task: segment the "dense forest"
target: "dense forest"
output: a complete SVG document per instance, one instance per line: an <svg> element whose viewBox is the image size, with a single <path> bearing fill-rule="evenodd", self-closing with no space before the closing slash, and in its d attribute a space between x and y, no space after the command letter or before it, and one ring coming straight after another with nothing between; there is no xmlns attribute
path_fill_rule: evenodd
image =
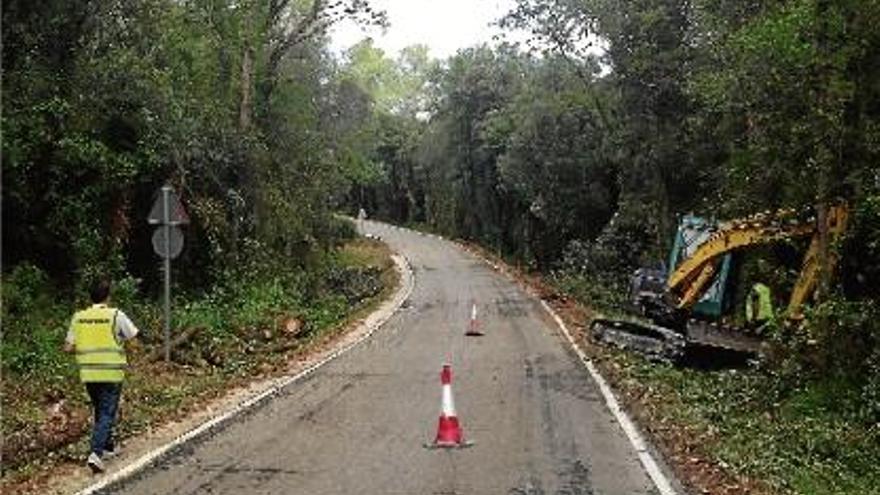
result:
<svg viewBox="0 0 880 495"><path fill-rule="evenodd" d="M145 222L160 185L171 184L179 192L193 222L186 230L186 249L175 269L176 286L185 293L202 294L281 254L307 273L318 255L348 235L351 229L333 217L334 199L364 172L359 160L367 93L345 82L326 47L326 29L344 17L382 26L385 17L363 2L241 2L148 0L135 2L6 2L3 11L3 259L5 294L4 315L23 323L6 326L6 344L20 340L41 342L41 329L32 310L47 285L61 299L83 298L87 286L99 276L117 280L120 302L157 293L160 279L159 263L149 240L154 228ZM22 370L38 366L31 349L5 345L4 364Z"/></svg>
<svg viewBox="0 0 880 495"><path fill-rule="evenodd" d="M347 158L358 145L360 113L365 94L341 82L324 46L324 30L343 16L354 16L367 24L385 22L362 2L338 2L329 7L320 2L173 2L148 0L141 2L9 2L3 10L4 68L4 266L10 268L25 262L38 263L50 278L67 287L90 277L94 271L119 275L127 270L147 281L153 269L146 215L159 186L169 182L182 193L195 220L189 233L186 279L201 278L239 252L245 239L257 240L270 249L299 255L334 236L328 230L331 198L357 175L356 164Z"/></svg>
<svg viewBox="0 0 880 495"><path fill-rule="evenodd" d="M328 280L335 280L333 249L355 233L334 214L365 209L371 217L416 226L471 241L526 266L593 307L620 306L633 269L666 259L679 216L692 212L707 218L728 219L780 208L813 208L819 215L831 205L848 204L851 221L843 239L824 248L840 256L838 271L824 274L803 326L778 328L779 354L762 373L771 378L775 398L818 386L834 413L877 438L880 421L880 27L880 0L520 0L497 24L512 36L435 61L425 46L412 46L391 57L367 39L337 57L328 48L328 29L343 18L382 29L388 20L366 0L167 0L61 1L5 1L3 8L3 371L18 376L62 370L59 329L91 281L107 275L118 281L118 301L152 306L161 280L146 218L159 186L170 183L180 192L192 220L181 262L175 262L175 287L186 306L181 323L235 319L240 312L270 309L284 296L305 307L325 305ZM803 242L763 249L739 277L760 273L781 300L796 278ZM243 298L264 301L251 308L236 302Z"/></svg>

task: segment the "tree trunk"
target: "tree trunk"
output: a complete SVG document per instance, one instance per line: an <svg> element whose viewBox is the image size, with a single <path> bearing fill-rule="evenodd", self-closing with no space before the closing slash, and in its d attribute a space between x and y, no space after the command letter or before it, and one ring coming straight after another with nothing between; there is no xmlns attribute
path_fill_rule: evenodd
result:
<svg viewBox="0 0 880 495"><path fill-rule="evenodd" d="M818 251L817 255L818 267L818 277L816 289L816 301L821 302L827 298L830 288L831 269L830 262L831 258L829 253L830 243L828 228L828 208L826 203L822 202L818 206L817 218L818 224L817 234L818 244Z"/></svg>
<svg viewBox="0 0 880 495"><path fill-rule="evenodd" d="M829 19L831 3L827 0L820 0L816 6L817 24L816 43L818 58L815 75L815 93L818 97L817 106L818 115L817 122L819 134L814 159L818 168L817 187L818 202L817 211L817 221L818 247L817 260L819 264L817 284L815 298L817 302L826 301L831 287L830 244L828 229L828 206L832 199L832 184L837 154L840 121L838 120L840 105L832 91L832 84L834 80L834 68L830 61L833 54L832 40L829 39L830 32Z"/></svg>
<svg viewBox="0 0 880 495"><path fill-rule="evenodd" d="M253 49L248 43L243 52L241 67L241 75L240 82L241 86L240 95L239 122L239 127L240 131L245 132L250 128L253 110L252 97Z"/></svg>

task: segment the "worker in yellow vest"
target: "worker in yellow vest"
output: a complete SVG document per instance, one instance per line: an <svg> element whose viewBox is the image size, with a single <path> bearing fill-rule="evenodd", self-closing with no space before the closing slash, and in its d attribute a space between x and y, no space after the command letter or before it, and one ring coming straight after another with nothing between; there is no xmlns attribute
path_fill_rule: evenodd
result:
<svg viewBox="0 0 880 495"><path fill-rule="evenodd" d="M771 292L770 288L765 284L758 282L753 285L746 299L746 320L752 327L757 328L761 327L773 318L774 311Z"/></svg>
<svg viewBox="0 0 880 495"><path fill-rule="evenodd" d="M113 439L113 428L117 412L127 360L122 343L136 336L139 330L121 310L109 306L110 282L100 281L91 288L90 293L92 304L89 308L76 312L71 321L64 348L65 352L75 352L81 381L85 384L94 411L94 425L87 465L96 473L103 472L105 468L103 460L117 454Z"/></svg>

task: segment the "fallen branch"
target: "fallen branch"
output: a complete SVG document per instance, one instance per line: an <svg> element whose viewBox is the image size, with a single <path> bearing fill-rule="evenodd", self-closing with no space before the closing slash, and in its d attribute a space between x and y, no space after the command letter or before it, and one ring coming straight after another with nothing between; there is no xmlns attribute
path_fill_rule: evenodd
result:
<svg viewBox="0 0 880 495"><path fill-rule="evenodd" d="M185 329L182 333L178 335L171 340L171 346L172 350L187 342L192 337L204 329L204 327L197 326ZM160 345L148 354L147 353L146 362L152 362L157 361L164 356L164 345Z"/></svg>

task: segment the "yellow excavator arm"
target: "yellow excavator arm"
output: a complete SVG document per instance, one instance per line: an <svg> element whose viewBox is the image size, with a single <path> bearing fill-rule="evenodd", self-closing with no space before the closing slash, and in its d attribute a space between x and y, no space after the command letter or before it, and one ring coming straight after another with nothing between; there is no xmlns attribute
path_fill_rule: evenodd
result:
<svg viewBox="0 0 880 495"><path fill-rule="evenodd" d="M804 260L798 280L792 292L789 307L789 314L795 315L815 287L818 279L819 226L815 217L804 218L798 216L794 210L788 209L770 213L761 213L744 219L734 220L723 224L685 260L676 268L667 281L667 290L678 298L676 305L681 309L692 307L711 284L719 261L724 255L735 250L751 246L768 244L784 240L812 235L813 239ZM849 211L844 204L829 208L826 218L826 226L829 237L832 241L840 236L845 229ZM829 264L835 267L837 259L829 259Z"/></svg>
<svg viewBox="0 0 880 495"><path fill-rule="evenodd" d="M789 315L796 316L800 309L811 293L815 290L819 276L820 267L819 262L819 234L814 234L803 262L799 277L792 291L788 307ZM826 222L829 237L832 243L842 235L846 227L848 219L848 211L845 207L839 206L829 210ZM838 265L838 255L836 250L829 250L827 264L832 268Z"/></svg>

